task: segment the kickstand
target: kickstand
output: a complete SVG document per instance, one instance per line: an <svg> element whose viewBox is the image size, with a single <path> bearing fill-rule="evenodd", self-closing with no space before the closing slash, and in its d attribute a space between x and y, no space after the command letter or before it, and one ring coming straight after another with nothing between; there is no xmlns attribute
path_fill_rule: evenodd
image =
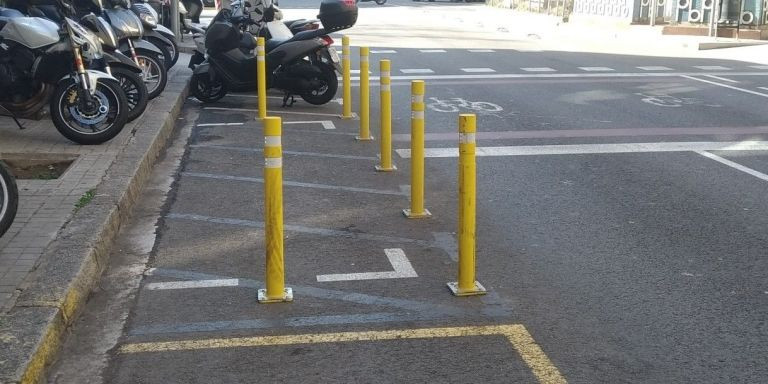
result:
<svg viewBox="0 0 768 384"><path fill-rule="evenodd" d="M293 105L296 101L293 95L286 93L283 98L283 102L282 107L292 107ZM290 99L290 103L289 101Z"/></svg>
<svg viewBox="0 0 768 384"><path fill-rule="evenodd" d="M9 110L1 104L0 103L0 108L7 112L17 125L18 126L20 130L24 130L25 128L18 120L14 113L13 112Z"/></svg>

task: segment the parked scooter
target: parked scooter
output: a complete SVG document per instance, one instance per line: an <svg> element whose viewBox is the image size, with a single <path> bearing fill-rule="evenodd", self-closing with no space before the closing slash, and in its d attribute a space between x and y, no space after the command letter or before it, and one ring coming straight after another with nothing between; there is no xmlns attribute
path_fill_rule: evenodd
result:
<svg viewBox="0 0 768 384"><path fill-rule="evenodd" d="M102 9L102 15L109 22L116 34L119 43L118 50L130 57L142 68L142 77L146 85L150 100L160 95L167 84L168 76L163 52L153 44L143 39L144 30L141 19L128 9L127 0L107 0L104 5L110 6ZM101 0L93 0L100 4Z"/></svg>
<svg viewBox="0 0 768 384"><path fill-rule="evenodd" d="M339 60L338 54L332 46L333 40L326 34L352 27L357 19L357 8L355 4L342 0L322 0L319 16L324 28L278 38L274 36L267 43L267 88L281 89L284 93L284 105L293 103L296 94L310 104L321 105L334 99L338 86L337 71ZM190 60L190 67L195 69L190 85L192 95L204 102L212 102L224 97L229 89L248 90L256 90L256 56L243 47L243 41L253 41L253 36L240 30L243 26L253 24L263 26L275 20L271 0L262 13L262 19L257 21L250 18L250 12L244 11L244 1L236 0L232 3L232 10L224 9L215 17L205 36L205 46L207 50L207 57L197 54ZM281 27L288 29L280 22Z"/></svg>
<svg viewBox="0 0 768 384"><path fill-rule="evenodd" d="M85 68L84 61L102 60L103 51L97 37L67 16L60 26L50 20L34 17L27 17L15 10L0 7L0 87L4 91L0 96L0 105L14 117L36 115L49 102L51 118L58 131L68 139L81 144L99 144L114 138L124 127L127 117L127 101L117 79L105 73ZM71 7L60 1L62 8L73 14Z"/></svg>
<svg viewBox="0 0 768 384"><path fill-rule="evenodd" d="M18 204L18 189L15 180L6 167L6 165L0 160L0 238L7 232L15 217Z"/></svg>
<svg viewBox="0 0 768 384"><path fill-rule="evenodd" d="M157 47L163 52L167 70L177 63L179 55L179 51L176 37L172 31L164 25L159 23L159 16L156 10L143 0L137 0L132 3L130 9L141 19L144 29L143 38Z"/></svg>

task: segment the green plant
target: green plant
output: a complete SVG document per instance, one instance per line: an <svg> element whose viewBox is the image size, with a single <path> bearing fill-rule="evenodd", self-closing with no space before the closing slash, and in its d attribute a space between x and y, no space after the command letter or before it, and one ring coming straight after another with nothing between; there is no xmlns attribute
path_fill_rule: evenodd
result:
<svg viewBox="0 0 768 384"><path fill-rule="evenodd" d="M75 209L76 211L84 207L90 203L93 199L95 196L95 189L92 189L83 194L83 195L75 205Z"/></svg>

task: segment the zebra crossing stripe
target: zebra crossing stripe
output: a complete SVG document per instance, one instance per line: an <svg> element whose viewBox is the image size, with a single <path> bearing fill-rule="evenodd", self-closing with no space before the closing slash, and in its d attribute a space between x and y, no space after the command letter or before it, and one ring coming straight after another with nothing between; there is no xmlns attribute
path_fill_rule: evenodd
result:
<svg viewBox="0 0 768 384"><path fill-rule="evenodd" d="M646 71L670 71L673 69L668 67L662 66L639 66L635 68L637 68Z"/></svg>
<svg viewBox="0 0 768 384"><path fill-rule="evenodd" d="M522 68L520 69L526 72L555 72L556 70L552 68L546 67L531 67L527 68Z"/></svg>
<svg viewBox="0 0 768 384"><path fill-rule="evenodd" d="M614 69L606 67L579 67L579 69L584 71L591 72L603 72L614 71Z"/></svg>
<svg viewBox="0 0 768 384"><path fill-rule="evenodd" d="M489 73L496 72L496 71L490 68L461 68L461 71L469 73Z"/></svg>

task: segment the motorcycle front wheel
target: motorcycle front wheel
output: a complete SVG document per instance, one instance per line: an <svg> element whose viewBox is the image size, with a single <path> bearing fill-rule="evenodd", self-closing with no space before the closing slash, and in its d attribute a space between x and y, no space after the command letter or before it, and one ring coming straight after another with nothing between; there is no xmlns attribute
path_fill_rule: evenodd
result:
<svg viewBox="0 0 768 384"><path fill-rule="evenodd" d="M147 106L149 98L148 92L146 86L140 76L129 69L118 67L111 67L112 74L118 81L125 94L127 101L128 111L127 122L132 121L139 117L145 110Z"/></svg>
<svg viewBox="0 0 768 384"><path fill-rule="evenodd" d="M190 91L193 96L202 102L207 103L218 101L227 94L227 89L225 84L220 81L212 81L208 73L194 74L190 81Z"/></svg>
<svg viewBox="0 0 768 384"><path fill-rule="evenodd" d="M328 103L335 97L338 87L338 79L334 67L323 62L317 62L313 64L321 70L321 74L317 77L310 79L312 81L316 81L319 85L318 87L300 94L301 98L310 104L317 105L322 105Z"/></svg>
<svg viewBox="0 0 768 384"><path fill-rule="evenodd" d="M170 45L165 44L163 41L155 37L149 36L151 37L146 37L146 40L156 47L162 52L165 66L167 70L173 67L176 63L179 55L177 46L173 46L176 44L172 39L172 44Z"/></svg>
<svg viewBox="0 0 768 384"><path fill-rule="evenodd" d="M157 54L152 51L140 48L136 48L136 52L140 66L142 70L142 79L144 80L150 100L160 95L166 86L168 74L161 54Z"/></svg>
<svg viewBox="0 0 768 384"><path fill-rule="evenodd" d="M7 232L15 217L18 205L18 190L15 180L10 174L6 168L4 163L0 162L0 238Z"/></svg>
<svg viewBox="0 0 768 384"><path fill-rule="evenodd" d="M82 103L79 96L80 84L73 79L69 78L59 83L53 93L50 103L51 117L56 128L62 135L76 143L86 145L100 144L110 140L120 133L127 121L128 109L128 102L124 92L119 83L112 80L100 79L97 84L95 92L90 103Z"/></svg>
<svg viewBox="0 0 768 384"><path fill-rule="evenodd" d="M387 0L375 0L375 2L377 5L381 5L385 4Z"/></svg>

